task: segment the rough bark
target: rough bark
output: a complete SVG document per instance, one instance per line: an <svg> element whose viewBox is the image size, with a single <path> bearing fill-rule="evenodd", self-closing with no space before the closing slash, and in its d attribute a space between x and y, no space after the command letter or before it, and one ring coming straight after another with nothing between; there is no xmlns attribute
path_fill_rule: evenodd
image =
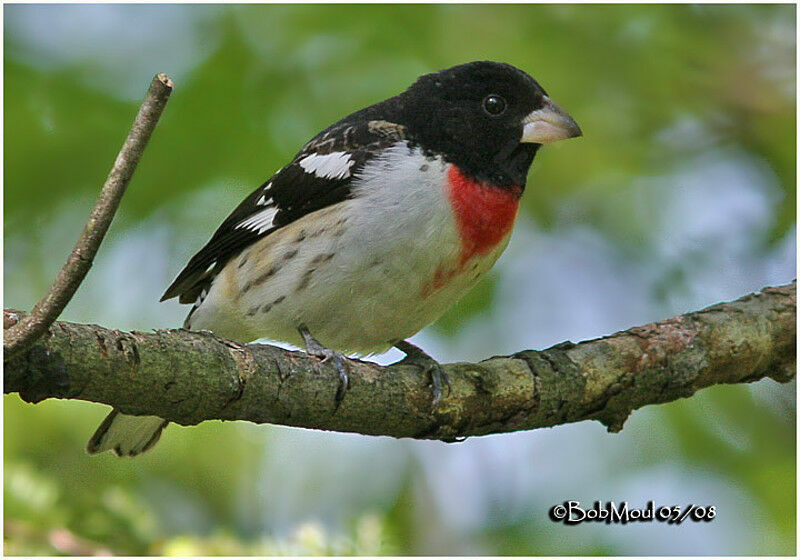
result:
<svg viewBox="0 0 800 560"><path fill-rule="evenodd" d="M437 409L432 411L429 379L415 366L400 363L385 367L358 360L349 360L350 388L338 409L333 405L339 379L334 366L307 355L260 344L243 345L205 333L184 331L122 332L91 325L56 322L34 347L5 363L4 392L18 392L28 403L50 398L78 399L109 404L128 414L153 414L187 426L211 419L238 420L359 433L451 441L470 436L537 428L591 419L599 420L611 431L619 431L632 410L692 395L696 390L716 384L752 382L767 377L786 383L796 373L796 282L701 310L578 344L563 343L543 351L528 350L475 363L445 364L451 385ZM21 312L5 311L5 329L20 319Z"/></svg>

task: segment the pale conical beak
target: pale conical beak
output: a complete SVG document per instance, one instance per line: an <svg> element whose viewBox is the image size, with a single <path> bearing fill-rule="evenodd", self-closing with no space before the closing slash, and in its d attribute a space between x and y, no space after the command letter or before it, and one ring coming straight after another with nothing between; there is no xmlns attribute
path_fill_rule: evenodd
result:
<svg viewBox="0 0 800 560"><path fill-rule="evenodd" d="M554 102L545 96L545 105L533 111L523 119L523 131L521 142L545 144L565 139L582 136L582 132L580 128L570 115Z"/></svg>

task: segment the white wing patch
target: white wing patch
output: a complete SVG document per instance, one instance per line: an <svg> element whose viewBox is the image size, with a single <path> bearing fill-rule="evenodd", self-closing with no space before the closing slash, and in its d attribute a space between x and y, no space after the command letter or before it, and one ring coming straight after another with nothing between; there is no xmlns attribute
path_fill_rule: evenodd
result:
<svg viewBox="0 0 800 560"><path fill-rule="evenodd" d="M256 204L260 206L268 206L272 200L271 197L267 198L267 194L272 184L271 180L263 189L264 194L257 200Z"/></svg>
<svg viewBox="0 0 800 560"><path fill-rule="evenodd" d="M277 208L273 207L268 207L261 211L254 214L236 225L235 228L239 229L243 228L252 230L260 234L272 227L272 222L274 217L277 212Z"/></svg>
<svg viewBox="0 0 800 560"><path fill-rule="evenodd" d="M201 305L208 293L208 292L207 288L203 288L201 292L196 300L194 304L195 307L199 307Z"/></svg>
<svg viewBox="0 0 800 560"><path fill-rule="evenodd" d="M304 170L321 178L334 179L343 179L350 176L350 169L355 162L350 158L350 154L346 152L334 152L322 155L318 154L311 154L301 159L298 163Z"/></svg>

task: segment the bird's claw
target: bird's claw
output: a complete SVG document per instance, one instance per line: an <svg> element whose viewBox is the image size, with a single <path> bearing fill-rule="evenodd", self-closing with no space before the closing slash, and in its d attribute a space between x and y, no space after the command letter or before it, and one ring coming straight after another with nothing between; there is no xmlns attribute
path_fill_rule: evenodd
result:
<svg viewBox="0 0 800 560"><path fill-rule="evenodd" d="M446 388L449 395L450 389L449 379L446 373L439 363L434 361L429 367L429 372L431 379L432 390L433 394L432 409L436 409L442 397L444 388Z"/></svg>
<svg viewBox="0 0 800 560"><path fill-rule="evenodd" d="M443 367L434 359L418 347L406 341L401 341L395 344L395 347L406 353L406 356L400 363L417 366L421 368L424 374L430 375L430 383L433 395L432 404L432 410L436 411L446 388L448 395L451 389L449 379Z"/></svg>
<svg viewBox="0 0 800 560"><path fill-rule="evenodd" d="M298 329L306 344L306 350L307 354L321 359L321 363L325 363L332 360L337 370L339 378L339 384L335 396L335 406L334 411L338 409L349 387L349 378L344 355L341 353L325 347L315 339L311 335L306 327L302 326Z"/></svg>

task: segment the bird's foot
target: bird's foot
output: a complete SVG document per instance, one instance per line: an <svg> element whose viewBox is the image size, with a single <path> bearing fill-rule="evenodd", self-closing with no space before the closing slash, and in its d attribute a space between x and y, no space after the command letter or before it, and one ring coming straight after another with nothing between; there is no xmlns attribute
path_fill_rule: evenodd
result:
<svg viewBox="0 0 800 560"><path fill-rule="evenodd" d="M307 354L320 358L323 363L332 360L337 370L339 377L339 386L337 389L335 397L335 411L339 407L349 387L349 380L347 367L345 365L345 359L344 355L331 349L325 347L311 335L308 329L305 325L301 325L298 330L302 337L306 346L306 350Z"/></svg>
<svg viewBox="0 0 800 560"><path fill-rule="evenodd" d="M400 363L419 366L422 370L430 375L433 396L432 405L432 410L436 409L442 397L444 388L450 393L450 385L448 377L443 367L435 360L421 349L407 341L399 341L393 345L407 355Z"/></svg>

